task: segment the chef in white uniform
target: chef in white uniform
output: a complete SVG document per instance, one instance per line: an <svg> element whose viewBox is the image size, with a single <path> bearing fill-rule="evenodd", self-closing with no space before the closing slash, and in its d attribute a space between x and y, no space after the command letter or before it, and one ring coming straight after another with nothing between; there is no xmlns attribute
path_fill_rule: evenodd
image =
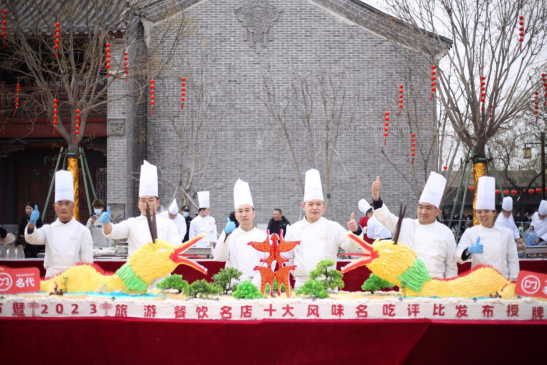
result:
<svg viewBox="0 0 547 365"><path fill-rule="evenodd" d="M176 227L178 232L181 237L181 241L185 236L187 231L187 227L186 222L183 216L179 212L177 203L175 198L167 210L159 214L160 217L166 218L172 220Z"/></svg>
<svg viewBox="0 0 547 365"><path fill-rule="evenodd" d="M373 215L367 222L367 228L366 233L369 238L374 240L378 239L383 240L390 239L392 236L392 232L381 223L377 220L379 219Z"/></svg>
<svg viewBox="0 0 547 365"><path fill-rule="evenodd" d="M309 278L309 272L315 269L318 263L325 258L336 262L339 249L340 248L352 253L362 253L363 249L346 236L347 231L338 223L322 217L325 206L319 171L312 169L306 172L304 198L301 206L305 213L305 217L287 228L285 241L300 241L300 244L286 254L286 257L291 259L291 263L297 266L293 273L295 280L295 289L300 288ZM353 227L352 232L362 236L362 231L353 218L353 214L347 225Z"/></svg>
<svg viewBox="0 0 547 365"><path fill-rule="evenodd" d="M158 188L157 167L145 161L141 167L138 207L141 213L139 217L133 217L116 224L110 223L110 207L107 207L107 211L101 214L100 220L103 224L103 232L107 238L114 239L128 239L128 258L141 246L152 241L150 230L146 217L147 201L151 209L157 210L160 205L160 201L158 197ZM158 239L169 241L174 245L178 245L182 242L182 238L178 233L173 221L156 215L156 218Z"/></svg>
<svg viewBox="0 0 547 365"><path fill-rule="evenodd" d="M534 242L536 244L540 244L542 245L547 244L547 200L542 200L538 208L538 211L533 214L529 230L533 230L537 237Z"/></svg>
<svg viewBox="0 0 547 365"><path fill-rule="evenodd" d="M55 199L54 208L57 218L51 225L44 225L40 228L36 228L35 225L40 215L37 205L29 218L29 222L25 230L25 239L29 244L38 245L45 245L45 253L44 266L46 270L46 277L51 277L56 275L79 262L89 263L93 263L93 242L90 231L73 217L74 202L73 181L72 173L68 171L62 170L55 173Z"/></svg>
<svg viewBox="0 0 547 365"><path fill-rule="evenodd" d="M478 187L475 207L475 211L479 224L473 227L466 229L459 242L456 253L456 256L461 263L468 261L472 261L472 267L479 265L486 265L491 266L500 271L503 276L513 281L517 279L519 272L519 262L517 250L513 234L508 228L504 227L494 226L494 219L496 214L495 207L495 178L486 176L481 176L478 181Z"/></svg>
<svg viewBox="0 0 547 365"><path fill-rule="evenodd" d="M431 277L438 278L448 278L457 276L457 262L455 256L456 244L453 232L446 226L436 220L440 212L439 208L445 188L446 179L441 175L432 171L419 200L417 212L418 219L405 218L402 223L400 235L398 241L413 249L418 257L423 261ZM374 217L394 234L398 218L390 212L380 198L381 182L378 176L372 187Z"/></svg>
<svg viewBox="0 0 547 365"><path fill-rule="evenodd" d="M495 222L495 227L505 227L509 229L513 234L515 240L520 240L520 234L518 229L516 225L512 214L513 206L513 198L508 196L503 199L502 205L502 209L501 214L499 214Z"/></svg>
<svg viewBox="0 0 547 365"><path fill-rule="evenodd" d="M210 198L209 191L198 192L199 210L198 216L193 219L190 224L189 239L194 238L197 234L205 233L207 236L200 240L194 247L212 247L217 241L218 236L216 226L216 222L214 218L210 216Z"/></svg>
<svg viewBox="0 0 547 365"><path fill-rule="evenodd" d="M234 187L234 200L235 216L240 226L236 228L235 223L228 220L225 228L219 239L214 251L214 259L218 261L226 261L226 268L233 267L242 272L241 281L251 280L255 286L260 287L261 281L260 273L254 269L257 266L266 266L259 260L267 258L267 253L261 252L248 245L249 242L262 242L266 240L267 236L266 232L255 227L254 224L255 213L252 197L248 183L238 179Z"/></svg>

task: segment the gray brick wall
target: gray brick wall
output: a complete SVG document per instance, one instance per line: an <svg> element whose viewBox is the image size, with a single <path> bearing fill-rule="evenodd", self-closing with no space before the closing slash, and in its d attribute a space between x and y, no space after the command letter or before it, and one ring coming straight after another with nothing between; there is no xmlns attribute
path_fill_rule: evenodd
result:
<svg viewBox="0 0 547 365"><path fill-rule="evenodd" d="M212 66L205 80L212 91L220 84L229 90L227 108L213 102L215 107L207 118L198 142L197 169L202 170L212 144L210 159L200 190L210 190L212 213L220 227L233 207L233 186L238 177L249 182L257 213L256 223L268 223L273 208L280 207L291 222L297 221L300 212L301 192L291 161L275 126L268 123L269 114L258 97L263 97L261 82L266 69L270 65L276 86L283 88L290 84L287 63L304 72L315 71L320 64L333 75L346 69L348 94L354 98L347 110L348 115L356 112L360 117L340 134L334 161L330 204L326 217L345 225L352 210L360 217L356 202L364 197L370 200L370 185L377 175L382 176L384 199L395 211L400 202L407 204L410 217L415 215L417 194L381 153L382 149L395 163L397 168L413 182L412 168L416 168L419 186L427 173L419 158L413 167L410 163L410 130L404 114L400 119L396 117L398 84L406 74L405 86L413 92L404 95L414 105L414 131L420 124L419 142L428 147L434 137L433 102L429 102L429 62L419 57L406 47L396 47L378 31L370 30L376 23L364 20L363 8L348 0L339 0L344 11L331 7L335 1L271 0L271 4L283 11L273 26L273 40L255 50L244 40L245 28L234 12L249 0L209 0L193 3L186 13L187 19L195 25L196 32L177 48L177 55L163 73L156 79L157 97L153 116L148 104L139 106L134 128L146 129L147 143L146 152L125 137L125 142L109 137L109 168L123 160L122 156L112 157L113 151L135 148L131 153L135 172L144 157L158 166L166 180L178 181L178 154L181 146L173 131L170 119L175 118L190 125L196 118L196 96L189 86L185 110L180 113L180 75L197 80L202 53L209 53ZM303 174L310 168L308 141L295 116L289 118L294 137L300 139L296 152ZM130 196L109 174L108 198L121 201ZM326 134L320 130L319 111L315 116L317 150L323 151ZM384 114L387 109L392 112L392 125L387 145L384 149ZM161 199L167 204L173 193L172 185L162 182L160 186ZM215 121L221 111L226 113L221 128L213 141ZM191 135L188 131L181 147L186 149ZM160 13L159 9L148 9L151 19ZM190 168L190 156L184 155L183 164ZM319 168L324 179L324 164L319 156ZM346 18L348 10L354 12L354 22ZM431 162L436 160L436 152L434 148ZM435 162L427 170L435 169Z"/></svg>

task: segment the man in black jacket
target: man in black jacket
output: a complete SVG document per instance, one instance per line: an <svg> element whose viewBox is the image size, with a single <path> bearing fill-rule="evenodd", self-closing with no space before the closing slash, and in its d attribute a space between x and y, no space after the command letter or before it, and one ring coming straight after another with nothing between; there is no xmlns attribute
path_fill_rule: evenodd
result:
<svg viewBox="0 0 547 365"><path fill-rule="evenodd" d="M192 219L189 215L189 207L186 205L184 205L181 209L181 213L186 222L187 227L186 234L183 238L183 242L187 242L189 239L189 237L190 223Z"/></svg>
<svg viewBox="0 0 547 365"><path fill-rule="evenodd" d="M270 235L274 233L280 235L280 230L283 230L283 237L285 236L287 227L291 224L290 223L282 214L282 213L281 209L277 208L275 208L273 212L273 217L269 222L267 229L269 230Z"/></svg>

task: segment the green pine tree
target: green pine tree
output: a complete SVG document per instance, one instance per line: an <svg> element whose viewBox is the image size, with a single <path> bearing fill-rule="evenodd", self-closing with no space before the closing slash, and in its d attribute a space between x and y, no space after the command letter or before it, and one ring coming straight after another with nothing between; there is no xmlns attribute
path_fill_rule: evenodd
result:
<svg viewBox="0 0 547 365"><path fill-rule="evenodd" d="M297 291L297 295L301 295L324 299L328 297L328 295L324 286L321 282L315 279L311 279L306 281L304 285Z"/></svg>
<svg viewBox="0 0 547 365"><path fill-rule="evenodd" d="M229 267L225 269L220 269L219 273L213 276L214 284L221 288L224 294L228 294L229 291L235 291L234 285L237 284L232 285L232 282L238 281L243 273L237 269L232 267Z"/></svg>
<svg viewBox="0 0 547 365"><path fill-rule="evenodd" d="M222 290L221 288L215 285L209 283L205 280L200 280L194 282L186 287L185 286L184 294L189 298L207 298L211 295L221 294Z"/></svg>
<svg viewBox="0 0 547 365"><path fill-rule="evenodd" d="M336 288L343 289L345 285L343 281L343 274L339 271L334 268L328 269L336 264L331 260L326 259L319 262L314 270L310 271L310 279L315 279L319 281L323 285L326 290L335 290Z"/></svg>
<svg viewBox="0 0 547 365"><path fill-rule="evenodd" d="M384 288L390 288L390 289L394 287L394 284L382 279L376 275L372 273L369 277L364 283L361 288L365 291L369 291L373 294L375 293L374 292Z"/></svg>
<svg viewBox="0 0 547 365"><path fill-rule="evenodd" d="M184 291L185 287L189 285L187 281L183 280L182 279L182 275L178 275L177 274L167 277L155 286L163 292L168 289L174 289L179 291L179 293Z"/></svg>
<svg viewBox="0 0 547 365"><path fill-rule="evenodd" d="M260 292L256 286L249 281L244 281L239 284L238 284L236 289L233 293L232 296L239 299L259 299L264 297Z"/></svg>

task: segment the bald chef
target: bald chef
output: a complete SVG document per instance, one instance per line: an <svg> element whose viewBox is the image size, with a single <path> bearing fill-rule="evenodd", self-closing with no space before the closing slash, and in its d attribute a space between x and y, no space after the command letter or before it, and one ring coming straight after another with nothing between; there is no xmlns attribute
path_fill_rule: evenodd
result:
<svg viewBox="0 0 547 365"><path fill-rule="evenodd" d="M179 212L177 203L175 198L167 210L160 213L159 216L164 218L169 219L174 223L177 230L182 239L185 237L187 230L186 220L184 218Z"/></svg>
<svg viewBox="0 0 547 365"><path fill-rule="evenodd" d="M40 229L35 226L40 215L37 205L32 213L25 231L25 240L31 245L45 245L45 253L44 266L46 270L46 277L52 277L80 262L93 263L93 243L90 231L73 217L74 203L74 189L72 172L62 170L55 173L55 201L53 205L57 218L51 225L43 225Z"/></svg>
<svg viewBox="0 0 547 365"><path fill-rule="evenodd" d="M450 229L436 220L440 212L440 205L446 184L446 179L438 173L431 172L419 200L417 212L418 219L405 218L402 223L399 242L406 245L415 251L417 256L425 265L431 277L438 278L448 278L457 276L457 261L455 257L456 245L454 235ZM395 215L391 214L387 207L380 198L381 182L378 176L372 187L374 215L378 221L393 233L395 232L398 219Z"/></svg>
<svg viewBox="0 0 547 365"><path fill-rule="evenodd" d="M309 272L315 269L320 260L327 259L336 261L339 249L340 248L352 253L362 253L363 249L346 236L347 231L338 223L322 217L325 206L319 170L312 169L306 172L304 198L301 206L305 213L305 218L288 227L285 237L285 241L298 241L302 243L286 254L296 266L294 273L295 281L295 288L300 288L309 278ZM354 233L362 235L362 231L353 218L353 213L348 225Z"/></svg>
<svg viewBox="0 0 547 365"><path fill-rule="evenodd" d="M153 242L146 216L147 202L151 209L157 210L160 204L158 196L158 188L157 167L145 161L141 166L138 207L141 213L141 216L130 218L117 224L111 224L110 206L107 211L101 214L100 220L103 224L103 232L107 238L114 239L128 239L128 258L141 246L149 242ZM172 220L156 216L158 239L165 240L170 242L175 245L180 244L182 239L177 230Z"/></svg>

